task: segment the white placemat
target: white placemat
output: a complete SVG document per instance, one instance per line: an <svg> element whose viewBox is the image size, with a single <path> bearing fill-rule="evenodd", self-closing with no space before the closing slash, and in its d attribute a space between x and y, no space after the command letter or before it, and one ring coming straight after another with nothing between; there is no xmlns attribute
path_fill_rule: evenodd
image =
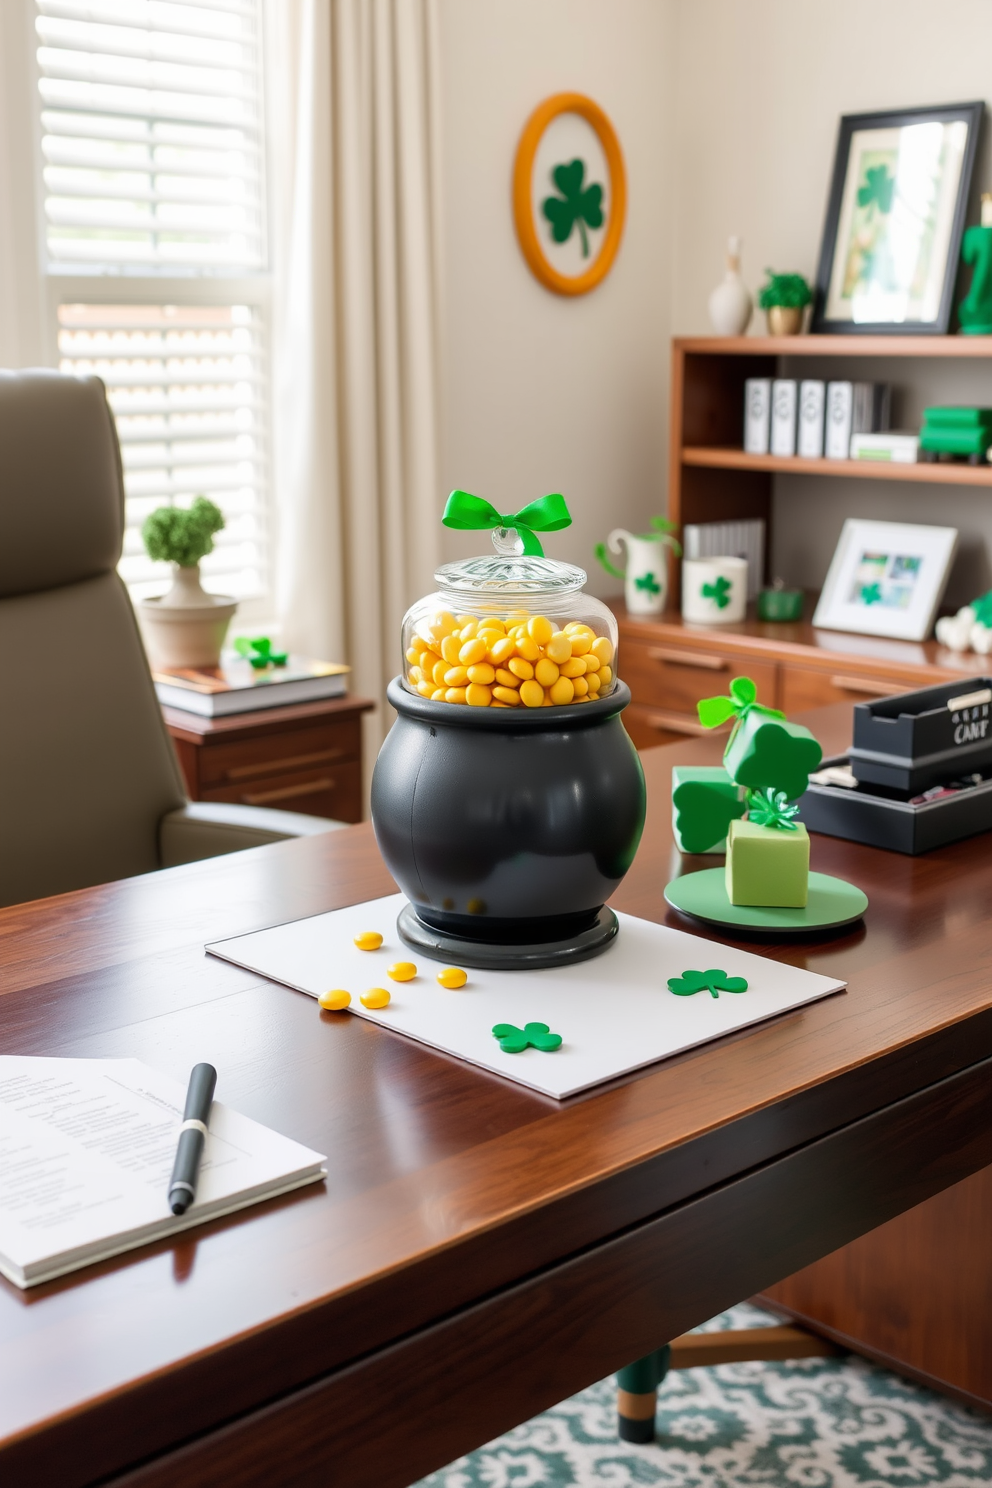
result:
<svg viewBox="0 0 992 1488"><path fill-rule="evenodd" d="M468 984L460 991L443 989L434 979L442 966L406 948L396 932L396 918L406 899L398 894L207 945L207 952L316 998L331 987L351 991L353 1014L559 1099L843 989L845 983L619 912L620 932L604 954L570 967L522 972L468 970ZM498 1022L522 1027L529 1022L544 1022L564 1040L560 1048L549 1054L530 1047L520 1054L504 1053L490 1030ZM747 980L747 992L678 996L669 991L667 979L713 968ZM387 966L398 960L415 962L419 975L409 983L393 983L386 974ZM388 988L392 1001L383 1010L365 1010L358 996L376 986ZM352 937L369 930L383 934L383 946L373 953L357 950Z"/></svg>

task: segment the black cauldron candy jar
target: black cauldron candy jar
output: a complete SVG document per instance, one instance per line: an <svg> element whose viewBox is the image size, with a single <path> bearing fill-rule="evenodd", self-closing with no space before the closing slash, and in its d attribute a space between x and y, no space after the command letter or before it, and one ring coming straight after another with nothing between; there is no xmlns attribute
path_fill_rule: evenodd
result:
<svg viewBox="0 0 992 1488"><path fill-rule="evenodd" d="M631 696L616 676L616 621L605 605L581 591L587 576L580 568L544 558L532 532L510 531L507 517L493 534L496 555L444 565L435 574L438 590L408 610L403 626L404 672L389 684L388 697L398 716L378 756L371 789L372 820L383 859L410 902L398 917L399 936L423 955L476 967L543 967L584 959L603 950L617 932L617 917L604 905L631 865L644 824L645 790L641 763L619 717Z"/></svg>

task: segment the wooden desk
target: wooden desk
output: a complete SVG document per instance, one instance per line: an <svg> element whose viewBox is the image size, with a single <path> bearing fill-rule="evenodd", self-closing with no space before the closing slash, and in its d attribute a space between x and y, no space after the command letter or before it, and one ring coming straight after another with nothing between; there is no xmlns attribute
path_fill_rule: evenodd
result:
<svg viewBox="0 0 992 1488"><path fill-rule="evenodd" d="M992 870L984 838L914 860L823 837L813 840L814 867L853 878L872 895L866 925L821 941L766 946L773 957L849 980L846 992L560 1105L344 1015L320 1014L311 1000L203 955L202 943L378 895L391 889L367 825L171 870L0 912L0 1047L9 1052L139 1057L182 1078L199 1058L219 1065L221 1097L256 1119L329 1154L327 1187L290 1196L27 1293L0 1285L0 1479L12 1488L58 1482L64 1488L106 1480L133 1488L256 1488L335 1482L354 1488L398 1488L992 1162L992 952L987 929ZM650 813L645 840L616 905L670 923L661 890L680 863L669 838L669 771L673 760L712 761L721 745L709 739L646 755ZM816 721L827 747L844 746L847 707Z"/></svg>

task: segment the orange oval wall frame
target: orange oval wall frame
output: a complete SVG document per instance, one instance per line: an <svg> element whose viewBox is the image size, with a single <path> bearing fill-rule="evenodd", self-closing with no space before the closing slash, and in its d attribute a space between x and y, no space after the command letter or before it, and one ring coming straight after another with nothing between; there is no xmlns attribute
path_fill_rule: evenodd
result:
<svg viewBox="0 0 992 1488"><path fill-rule="evenodd" d="M549 289L559 294L573 296L586 294L599 285L611 269L623 234L626 210L626 173L619 141L608 116L593 100L579 93L565 92L548 97L532 113L523 130L515 159L513 183L513 206L516 231L522 252L536 278ZM534 219L531 184L535 158L541 138L551 122L564 113L574 113L585 119L596 133L606 157L610 180L609 217L601 249L595 261L584 274L573 276L561 274L545 256Z"/></svg>

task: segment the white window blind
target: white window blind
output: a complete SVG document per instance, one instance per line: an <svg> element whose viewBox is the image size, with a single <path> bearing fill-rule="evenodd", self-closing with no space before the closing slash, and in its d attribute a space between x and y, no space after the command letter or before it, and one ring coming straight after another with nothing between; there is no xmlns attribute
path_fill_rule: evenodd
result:
<svg viewBox="0 0 992 1488"><path fill-rule="evenodd" d="M191 273L246 273L264 262L263 162L259 15L256 0L36 0L47 250L50 266L74 272Z"/></svg>
<svg viewBox="0 0 992 1488"><path fill-rule="evenodd" d="M265 593L267 582L265 384L261 327L257 313L247 306L190 306L62 304L59 308L60 370L96 375L105 381L121 444L126 496L126 531L121 573L135 598L162 591L169 576L168 565L150 561L139 537L146 515L162 504L188 505L197 493L211 498L225 514L227 526L214 537L215 549L201 564L207 589L246 599Z"/></svg>

